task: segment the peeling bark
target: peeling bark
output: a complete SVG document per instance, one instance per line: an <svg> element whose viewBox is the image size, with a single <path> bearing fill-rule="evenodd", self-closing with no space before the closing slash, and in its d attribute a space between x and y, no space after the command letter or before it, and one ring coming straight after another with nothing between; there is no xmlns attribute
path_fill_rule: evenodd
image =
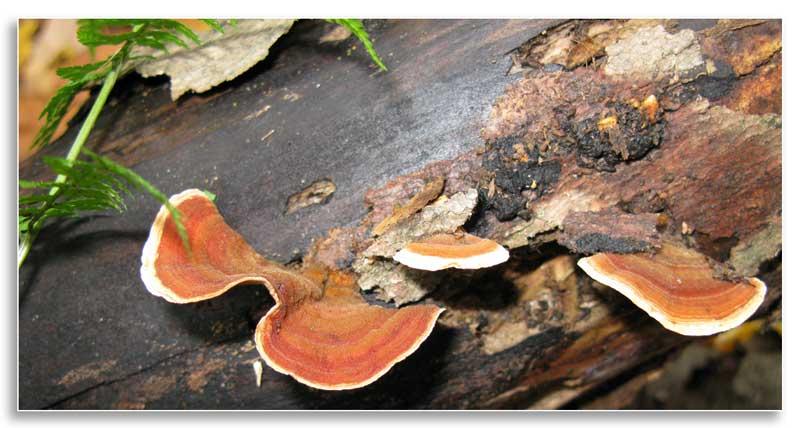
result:
<svg viewBox="0 0 800 428"><path fill-rule="evenodd" d="M76 276L66 244L51 246L48 254L55 264L21 274L33 292L20 311L21 408L552 408L581 399L612 382L640 389L654 369L651 364L696 341L667 331L614 291L596 284L575 267L576 252L645 251L657 246L661 235L679 236L686 244L727 265L740 276L758 275L770 288L758 317L781 305L781 27L778 21L721 21L702 30L688 29L679 21L616 21L555 23L481 22L478 31L460 23L401 22L376 24L378 47L425 65L388 64L398 84L385 99L373 100L373 91L359 101L380 107L381 126L368 125L360 115L333 119L309 101L306 71L337 56L290 45L298 36L290 31L282 47L299 65L276 58L281 67L263 69L238 85L269 83L272 108L266 118L284 114L318 121L328 126L309 133L309 143L323 152L331 142L359 136L353 162L343 158L269 152L276 172L232 167L251 156L246 143L215 189L224 215L265 255L286 262L292 259L362 274L363 281L380 269L366 288L384 287L381 293L366 293L368 299L404 303L420 300L446 306L438 327L417 352L365 389L334 393L312 390L266 369L260 389L253 378L254 351L245 336L271 304L263 292L241 291L210 304L169 309L141 296L134 259L146 236L133 235L130 244L83 243L108 266ZM475 272L443 272L412 279L390 257L410 224L457 228L511 247L511 259L503 265ZM128 326L120 301L127 297L151 317L134 333L96 327L97 307L81 323L85 330L69 330L72 315L85 315L52 282L55 277L76 287L108 276L131 289L123 296L95 287L79 291L83 297L106 302ZM152 173L193 158L193 152L158 148L153 130L139 123L126 134L112 129L104 145L114 152L135 154ZM337 188L327 203L298 210L290 221L282 218L287 197L302 187L297 165L281 165L295 156L315 171L303 175L304 184L329 176ZM448 198L471 191L474 198L450 224L447 215L425 217L436 205L432 196L413 199L429 183L444 179L441 194ZM49 367L28 363L84 334L110 344L105 352L88 346ZM214 122L197 132L182 128L170 132L186 144L204 148L205 163L231 155L230 149L204 145L221 124ZM199 106L192 120L201 121L246 92L225 89ZM439 88L443 75L490 85L493 92L462 93L469 85ZM92 362L103 370L68 386L52 386L60 379ZM377 238L371 232L402 206L411 206ZM56 298L72 310L41 319ZM486 53L499 57L519 46L503 64L484 64ZM264 107L261 95L248 100L250 108L232 120ZM277 129L267 150L295 134ZM343 79L349 91L359 91L367 75L359 75L356 83ZM152 210L130 221L145 231ZM120 332L131 344L129 353L119 356ZM43 330L57 337L52 345L34 337ZM400 128L389 144L369 144ZM631 46L645 39L649 52L631 52ZM443 116L458 135L436 128ZM340 105L346 94L330 103L347 112L357 105ZM397 159L412 154L421 140L423 156ZM348 127L353 128L335 140L327 135ZM165 127L177 119L169 114L158 121ZM419 52L442 52L435 62ZM173 175L156 175L156 183L174 180ZM325 30L306 38L316 44ZM421 34L411 46L404 35ZM454 145L463 138L472 138L470 145ZM168 97L168 88L161 86L159 98ZM290 91L304 97L282 99ZM510 62L515 75L504 76ZM645 102L653 94L657 108ZM205 178L194 173L192 184Z"/></svg>

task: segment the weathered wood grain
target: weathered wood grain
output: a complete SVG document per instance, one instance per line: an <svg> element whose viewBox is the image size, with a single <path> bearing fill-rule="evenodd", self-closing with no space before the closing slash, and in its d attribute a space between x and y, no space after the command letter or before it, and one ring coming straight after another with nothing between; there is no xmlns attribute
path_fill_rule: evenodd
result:
<svg viewBox="0 0 800 428"><path fill-rule="evenodd" d="M723 49L713 57L754 65L749 74L716 76L721 81L651 82L637 86L602 75L602 56L593 44L590 61L570 72L539 68L507 76L513 58L507 54L556 22L536 21L374 21L368 26L391 72L377 74L362 50L347 54L353 40L336 45L318 42L327 26L304 21L277 44L268 60L238 79L206 94L188 96L172 104L167 81L128 78L117 88L91 142L93 148L130 165L169 194L194 186L211 190L226 221L265 256L282 262L299 261L301 255L346 270L370 242L366 233L431 180L445 176L444 195L477 187L486 199L466 229L515 246L509 263L477 273L444 273L426 300L448 307L435 331L419 350L372 385L352 392L315 391L265 367L262 386L257 388L252 364L258 357L251 340L255 323L273 303L262 287L242 287L210 302L174 306L148 294L138 278L139 256L157 205L138 195L125 215L63 225L58 240L45 230L20 275L20 408L273 408L499 408L556 407L690 341L664 329L622 297L595 283L576 269L569 250L554 244L567 214L610 208L650 217L659 212L669 217L671 234L685 221L696 231L691 243L724 263L732 247L765 277L771 290L761 313L780 299L780 257L773 252L780 233L762 233L763 229L780 230L780 113L772 99L780 82L780 52L751 59ZM579 164L568 140L574 131L579 139L608 103L643 98L653 91L662 102L656 131L663 139L646 153L617 164ZM336 190L327 202L285 213L287 199L317 180L332 180ZM731 26L721 26L712 47L734 43ZM36 156L21 169L25 178L43 174ZM545 141L556 142L539 163L532 152ZM768 28L747 30L774 40L776 25L769 21ZM64 151L69 134L47 152Z"/></svg>

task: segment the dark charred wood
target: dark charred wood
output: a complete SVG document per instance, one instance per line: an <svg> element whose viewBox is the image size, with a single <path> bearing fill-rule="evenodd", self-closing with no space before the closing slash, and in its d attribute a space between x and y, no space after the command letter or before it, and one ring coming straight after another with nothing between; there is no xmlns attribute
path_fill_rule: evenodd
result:
<svg viewBox="0 0 800 428"><path fill-rule="evenodd" d="M581 34L577 49L563 54L565 64L544 61L539 47L552 45L541 32L559 21L368 21L368 27L390 71L378 74L362 50L348 55L351 40L336 45L318 41L330 25L303 21L278 42L268 59L235 80L205 93L170 101L168 81L128 76L115 90L91 140L91 148L130 166L170 195L193 186L214 192L223 217L264 256L284 263L311 260L346 271L369 244L373 227L436 178L445 178L444 196L478 187L482 200L465 229L513 246L509 263L476 273L448 272L425 300L448 307L434 332L419 350L373 384L355 391L329 392L311 389L265 367L260 389L251 365L260 359L252 343L254 324L273 304L264 287L241 287L208 302L177 306L150 295L139 279L141 249L158 206L145 196L135 195L126 214L63 224L44 230L20 275L19 328L19 408L203 409L552 408L566 405L610 382L618 386L696 340L670 333L620 295L592 281L575 267L576 252L647 250L658 243L653 231L662 215L673 228L687 223L689 244L725 263L735 253L766 278L771 291L758 316L780 304L781 138L780 115L781 47L744 57L735 47L780 40L780 23L769 21L738 29L725 22L695 30L703 54L722 65L704 78L636 82L610 79L601 69L614 38L586 40L589 23L573 23L564 34ZM324 203L287 211L288 198L324 178L335 191L324 195ZM60 141L22 165L22 178L45 177L41 155L62 153L77 129L74 125ZM655 94L661 104L652 116L627 101ZM592 124L615 115L620 129L596 133ZM679 23L665 26L673 34L686 27ZM267 113L251 118L266 105L272 105ZM527 42L525 51L508 54Z"/></svg>

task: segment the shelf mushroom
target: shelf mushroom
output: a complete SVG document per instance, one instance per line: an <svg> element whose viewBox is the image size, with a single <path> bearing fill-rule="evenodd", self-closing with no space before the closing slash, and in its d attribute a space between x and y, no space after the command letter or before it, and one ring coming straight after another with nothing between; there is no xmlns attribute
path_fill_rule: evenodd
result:
<svg viewBox="0 0 800 428"><path fill-rule="evenodd" d="M187 252L166 207L162 207L153 224L142 254L141 278L149 292L173 303L189 303L213 298L240 284L263 284L277 302L258 323L255 334L256 346L261 356L271 368L311 387L329 390L355 389L371 383L383 375L395 364L414 352L429 335L443 309L433 305L418 305L395 309L369 305L354 287L325 287L312 279L265 259L253 250L242 237L227 225L214 204L202 191L190 189L170 198L170 202L178 209L187 232L191 251Z"/></svg>
<svg viewBox="0 0 800 428"><path fill-rule="evenodd" d="M466 233L439 233L409 244L394 255L394 260L407 266L420 270L435 271L451 268L464 269L478 269L493 266L507 261L509 257L508 251L502 246L491 240L485 239Z"/></svg>
<svg viewBox="0 0 800 428"><path fill-rule="evenodd" d="M644 253L630 254L601 253L579 260L578 265L593 279L620 292L668 329L684 335L695 336L710 335L731 329L743 323L754 313L764 300L766 292L766 285L757 278L748 278L735 282L719 280L714 277L712 268L703 255L690 249L671 244L664 243L661 249L654 255Z"/></svg>

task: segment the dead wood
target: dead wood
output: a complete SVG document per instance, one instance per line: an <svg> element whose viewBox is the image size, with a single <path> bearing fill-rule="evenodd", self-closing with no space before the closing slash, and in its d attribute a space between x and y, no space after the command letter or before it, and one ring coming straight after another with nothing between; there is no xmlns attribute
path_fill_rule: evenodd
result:
<svg viewBox="0 0 800 428"><path fill-rule="evenodd" d="M403 21L372 23L370 28L391 72L372 76L368 58L346 56L346 46L319 45L324 30L311 23L298 24L254 71L206 96L191 96L172 105L167 84L131 78L122 87L93 140L94 149L122 159L169 193L200 186L215 192L224 217L264 255L282 262L313 262L344 271L368 258L394 266L384 257L365 254L368 248L422 213L415 202L477 190L478 204L461 226L470 233L497 240L513 250L510 262L480 272L438 272L406 301L429 301L447 308L433 334L418 351L375 383L357 391L334 392L312 390L266 368L260 389L253 375L252 325L272 304L263 289L239 289L211 302L176 307L149 296L137 277L138 258L156 207L141 197L126 216L73 225L57 241L44 234L20 277L20 408L556 408L583 399L587 407L629 405L632 401L613 396L603 401L597 391L610 382L638 392L668 354L698 340L670 333L617 293L590 280L575 265L577 253L650 251L665 234L681 240L743 275L760 275L770 289L758 317L781 300L781 22L714 23L699 29L681 21L458 22ZM286 212L287 199L321 178L337 189L318 204ZM42 174L36 157L21 171L25 178ZM403 278L393 282L394 291L366 295L373 300L402 292ZM250 122L246 117L267 103L270 111ZM427 184L444 179L444 184L415 199ZM266 142L258 139L269 129L276 130Z"/></svg>

